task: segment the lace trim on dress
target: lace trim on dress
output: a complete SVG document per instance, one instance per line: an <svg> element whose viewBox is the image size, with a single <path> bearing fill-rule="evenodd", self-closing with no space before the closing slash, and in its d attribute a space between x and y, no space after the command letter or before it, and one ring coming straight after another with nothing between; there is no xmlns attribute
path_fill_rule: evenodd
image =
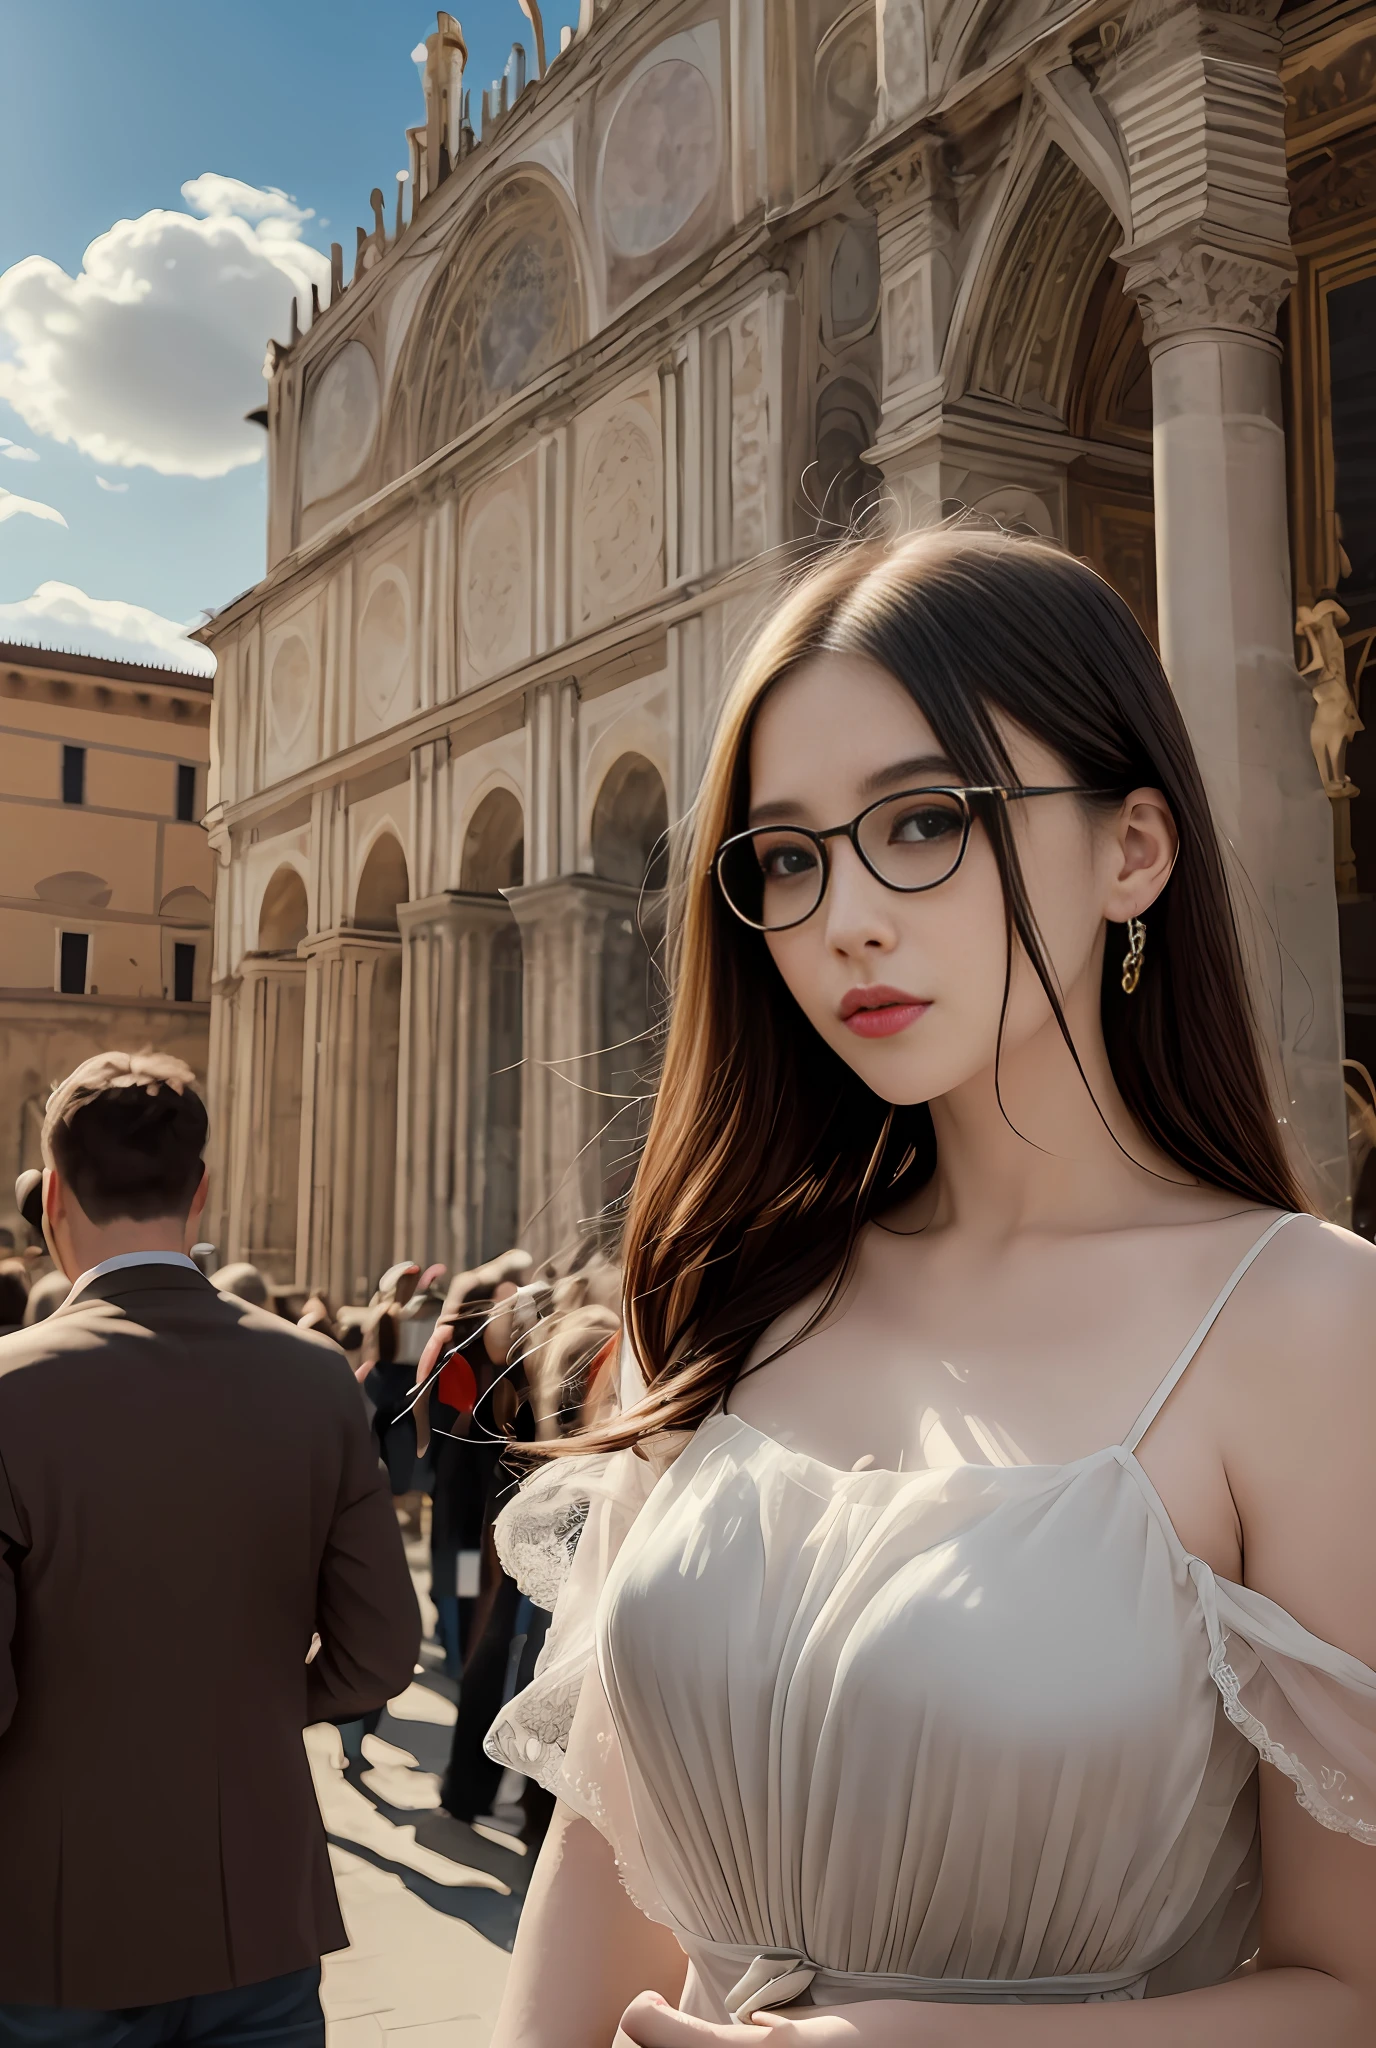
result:
<svg viewBox="0 0 1376 2048"><path fill-rule="evenodd" d="M494 1536L502 1567L536 1605L552 1614L571 1570L578 1543L587 1522L591 1506L589 1497L547 1501L518 1494L495 1523Z"/></svg>
<svg viewBox="0 0 1376 2048"><path fill-rule="evenodd" d="M1209 1659L1209 1671L1222 1697L1225 1714L1265 1760L1292 1781L1299 1805L1326 1829L1349 1836L1367 1844L1376 1845L1376 1823L1369 1823L1340 1810L1340 1803L1355 1804L1355 1795L1347 1790L1347 1773L1334 1766L1321 1766L1318 1779L1295 1754L1273 1741L1264 1724L1246 1707L1241 1698L1241 1681L1227 1658L1227 1637L1225 1633Z"/></svg>

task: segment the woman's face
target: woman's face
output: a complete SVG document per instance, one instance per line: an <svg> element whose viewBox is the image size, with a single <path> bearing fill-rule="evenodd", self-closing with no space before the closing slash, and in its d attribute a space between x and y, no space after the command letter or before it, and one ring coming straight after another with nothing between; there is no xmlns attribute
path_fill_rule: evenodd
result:
<svg viewBox="0 0 1376 2048"><path fill-rule="evenodd" d="M906 895L886 887L868 871L846 838L828 840L830 874L822 904L803 923L765 938L785 984L817 1032L882 1099L900 1105L940 1099L996 1064L1007 959L1004 900L998 868L976 808L967 850L954 875L934 888ZM962 783L921 712L891 674L866 658L826 654L805 662L770 691L756 719L750 754L750 824L797 824L821 831L848 821L877 799L912 788ZM1161 885L1148 879L1150 820L1134 833L1124 811L1094 812L1070 795L1015 802L1008 807L1029 898L1073 1030L1076 1014L1097 1018L1105 919L1138 914ZM1058 1030L1036 973L1016 943L1001 1057L1006 1066L1037 1033ZM1011 725L1003 731L1019 785L1058 785L1073 781L1063 761ZM1156 817L1171 831L1163 800L1156 798ZM903 824L900 812L888 831L924 830Z"/></svg>

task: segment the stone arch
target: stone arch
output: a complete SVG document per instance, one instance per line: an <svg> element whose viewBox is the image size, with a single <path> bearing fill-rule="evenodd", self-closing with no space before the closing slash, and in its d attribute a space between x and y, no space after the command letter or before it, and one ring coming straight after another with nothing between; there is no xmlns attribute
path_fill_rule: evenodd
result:
<svg viewBox="0 0 1376 2048"><path fill-rule="evenodd" d="M268 883L260 905L256 950L265 953L295 952L298 945L307 935L309 920L307 892L302 878L293 866L284 864L274 872Z"/></svg>
<svg viewBox="0 0 1376 2048"><path fill-rule="evenodd" d="M604 879L639 888L661 889L666 882L668 807L664 782L656 766L639 753L624 752L615 760L601 782L593 808L591 838L594 873Z"/></svg>
<svg viewBox="0 0 1376 2048"><path fill-rule="evenodd" d="M973 334L964 386L967 390L1048 417L1064 420L1075 353L1086 306L1120 229L1110 206L1056 142L1048 141L1013 180L984 249L966 313L957 310L952 329Z"/></svg>
<svg viewBox="0 0 1376 2048"><path fill-rule="evenodd" d="M459 888L476 893L493 893L522 884L524 868L524 819L520 800L504 784L490 789L475 807L464 836Z"/></svg>
<svg viewBox="0 0 1376 2048"><path fill-rule="evenodd" d="M618 756L602 780L593 809L591 838L594 872L606 882L621 885L602 916L600 971L598 1081L604 1127L600 1145L601 1190L604 1203L617 1203L626 1193L638 1147L640 1111L648 1090L654 1057L654 1029L663 987L655 958L662 934L662 892L667 878L667 797L660 771L643 754L627 751Z"/></svg>
<svg viewBox="0 0 1376 2048"><path fill-rule="evenodd" d="M865 462L866 451L872 446L877 432L879 408L872 392L856 377L841 377L831 380L818 396L815 427L815 467L808 494L818 533L827 537L849 534L862 519L882 483L881 473Z"/></svg>
<svg viewBox="0 0 1376 2048"><path fill-rule="evenodd" d="M583 276L576 236L562 201L549 182L523 165L492 194L478 216L466 222L464 243L431 289L416 318L409 371L401 385L420 393L411 461L419 460L447 445L577 347L586 330Z"/></svg>
<svg viewBox="0 0 1376 2048"><path fill-rule="evenodd" d="M1151 370L1136 299L1123 291L1122 268L1110 258L1104 263L1087 301L1069 381L1066 416L1071 433L1091 447L1070 464L1067 474L1067 537L1073 550L1089 560L1118 591L1154 642L1158 636L1153 487L1150 463L1153 418Z"/></svg>
<svg viewBox="0 0 1376 2048"><path fill-rule="evenodd" d="M355 893L353 919L354 927L365 930L393 932L398 930L398 907L409 899L409 878L405 854L393 831L384 825L374 840L363 863Z"/></svg>

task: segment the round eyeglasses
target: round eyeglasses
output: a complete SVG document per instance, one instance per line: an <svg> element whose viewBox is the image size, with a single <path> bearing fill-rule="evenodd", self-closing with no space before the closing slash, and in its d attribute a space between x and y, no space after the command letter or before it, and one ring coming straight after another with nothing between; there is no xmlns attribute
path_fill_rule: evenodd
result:
<svg viewBox="0 0 1376 2048"><path fill-rule="evenodd" d="M922 788L879 799L846 824L821 831L790 825L756 827L727 838L718 849L713 869L728 907L746 924L762 932L781 932L803 923L820 906L831 871L827 841L847 837L867 871L884 886L900 893L918 893L938 886L956 873L968 845L972 821L971 799L1017 800L1061 794L1104 796L1115 792L1070 785L1022 787L982 786Z"/></svg>

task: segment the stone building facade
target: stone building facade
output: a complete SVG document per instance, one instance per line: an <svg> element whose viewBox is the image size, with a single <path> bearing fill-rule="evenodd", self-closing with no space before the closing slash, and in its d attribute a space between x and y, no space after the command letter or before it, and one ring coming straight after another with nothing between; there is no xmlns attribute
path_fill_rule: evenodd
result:
<svg viewBox="0 0 1376 2048"><path fill-rule="evenodd" d="M375 194L346 285L338 248L329 305L271 356L268 574L204 630L219 659L210 835L218 857L212 1072L221 1135L219 1242L296 1280L356 1294L395 1253L466 1263L521 1235L543 1254L573 1245L625 1179L641 1088L662 831L689 807L734 654L802 544L877 499L911 522L963 505L1061 538L1105 570L1156 637L1198 743L1231 854L1285 1117L1323 1203L1344 1215L1349 1183L1343 994L1376 1024L1376 946L1366 986L1362 889L1376 844L1341 759L1313 751L1311 728L1357 688L1372 581L1372 350L1353 343L1376 285L1376 7L1359 0L585 0L577 33L527 81L515 63L475 120L460 24L443 13L427 46L424 122L410 133L409 209ZM1297 643L1295 605L1334 603Z"/></svg>
<svg viewBox="0 0 1376 2048"><path fill-rule="evenodd" d="M205 675L0 643L0 1105L0 1223L20 1246L27 1241L12 1202L16 1174L41 1162L39 1141L46 1098L53 1084L91 1054L108 1049L170 1051L204 1077L208 1054L213 860L202 825L209 749L211 682Z"/></svg>

